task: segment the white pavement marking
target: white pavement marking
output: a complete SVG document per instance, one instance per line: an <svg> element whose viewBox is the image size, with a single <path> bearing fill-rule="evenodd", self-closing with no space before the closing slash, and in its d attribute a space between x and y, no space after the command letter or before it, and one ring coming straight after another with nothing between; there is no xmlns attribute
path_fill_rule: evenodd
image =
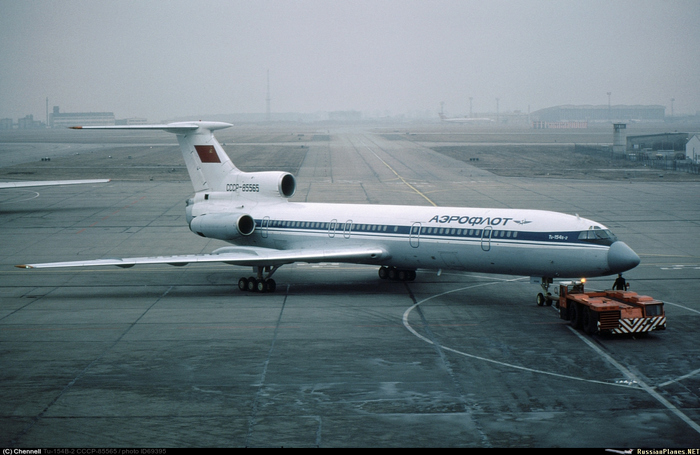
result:
<svg viewBox="0 0 700 455"><path fill-rule="evenodd" d="M444 350L464 356L520 370L574 380L630 388L641 388L697 432L700 433L700 426L656 391L640 378L603 351L573 328L567 327L578 337L605 360L617 369L629 380L628 384L622 383L612 383L559 374L506 363L471 354L444 346L439 347ZM406 328L417 337L429 344L434 345L433 341L421 335L409 325L408 318L411 311L423 303L441 296L464 290L497 284L497 282L467 286L431 296L409 307L403 314L403 323ZM510 282L519 280L523 278L504 280ZM636 384L640 387L635 387L629 384Z"/></svg>
<svg viewBox="0 0 700 455"><path fill-rule="evenodd" d="M441 345L441 349L463 356L515 369L567 379L606 385L629 388L639 388L628 384L614 383L583 378L535 369L503 362L471 354ZM471 285L434 295L414 304L405 311L403 315L403 325L413 334L418 338L432 345L433 341L421 335L415 330L411 326L408 320L411 311L420 305L432 299L456 292L474 288L499 284L498 282ZM503 280L509 282L517 281L524 279L521 277L516 279Z"/></svg>
<svg viewBox="0 0 700 455"><path fill-rule="evenodd" d="M568 328L585 343L598 354L621 372L630 380L640 385L640 387L672 412L697 432L700 433L700 426L657 392L640 378L628 369L622 365L577 331L569 326Z"/></svg>

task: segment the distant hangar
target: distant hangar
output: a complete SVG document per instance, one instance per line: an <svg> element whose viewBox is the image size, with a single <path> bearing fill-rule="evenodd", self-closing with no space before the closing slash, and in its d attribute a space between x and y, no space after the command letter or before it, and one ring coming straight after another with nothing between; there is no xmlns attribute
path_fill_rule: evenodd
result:
<svg viewBox="0 0 700 455"><path fill-rule="evenodd" d="M143 118L115 119L114 112L82 112L66 113L60 112L58 106L54 106L53 111L48 117L48 124L49 128L64 128L79 125L101 126L124 125L133 125L146 124L147 120Z"/></svg>
<svg viewBox="0 0 700 455"><path fill-rule="evenodd" d="M626 121L633 122L637 121L644 122L663 122L665 118L665 106L659 105L563 105L546 108L536 111L531 114L532 120L543 122L595 122Z"/></svg>

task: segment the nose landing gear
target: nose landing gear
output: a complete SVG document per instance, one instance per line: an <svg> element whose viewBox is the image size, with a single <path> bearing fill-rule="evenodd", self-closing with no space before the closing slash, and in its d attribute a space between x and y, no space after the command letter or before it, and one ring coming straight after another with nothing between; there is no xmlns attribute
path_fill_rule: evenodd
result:
<svg viewBox="0 0 700 455"><path fill-rule="evenodd" d="M545 306L543 305L551 306L552 304L551 294L549 291L549 287L553 281L551 278L542 278L540 285L543 291L543 292L537 294L536 300L537 306Z"/></svg>

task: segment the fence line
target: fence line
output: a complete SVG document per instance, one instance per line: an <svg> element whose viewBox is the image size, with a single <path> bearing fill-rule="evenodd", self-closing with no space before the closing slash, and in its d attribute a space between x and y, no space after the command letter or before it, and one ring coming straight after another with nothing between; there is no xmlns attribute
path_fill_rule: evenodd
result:
<svg viewBox="0 0 700 455"><path fill-rule="evenodd" d="M574 144L574 152L594 156L605 156L614 160L618 159L636 162L646 167L650 167L656 169L671 170L679 172L684 172L692 174L700 174L700 164L695 163L691 160L684 159L682 160L670 158L666 156L662 157L649 156L641 153L629 154L612 154L612 146L604 144L585 144L587 145Z"/></svg>

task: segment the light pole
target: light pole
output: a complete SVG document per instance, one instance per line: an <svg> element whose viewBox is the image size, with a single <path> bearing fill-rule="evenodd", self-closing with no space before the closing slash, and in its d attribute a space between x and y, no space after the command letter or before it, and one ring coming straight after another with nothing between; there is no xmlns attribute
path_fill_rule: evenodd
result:
<svg viewBox="0 0 700 455"><path fill-rule="evenodd" d="M674 104L675 98L671 98L671 118L675 117L674 116Z"/></svg>

